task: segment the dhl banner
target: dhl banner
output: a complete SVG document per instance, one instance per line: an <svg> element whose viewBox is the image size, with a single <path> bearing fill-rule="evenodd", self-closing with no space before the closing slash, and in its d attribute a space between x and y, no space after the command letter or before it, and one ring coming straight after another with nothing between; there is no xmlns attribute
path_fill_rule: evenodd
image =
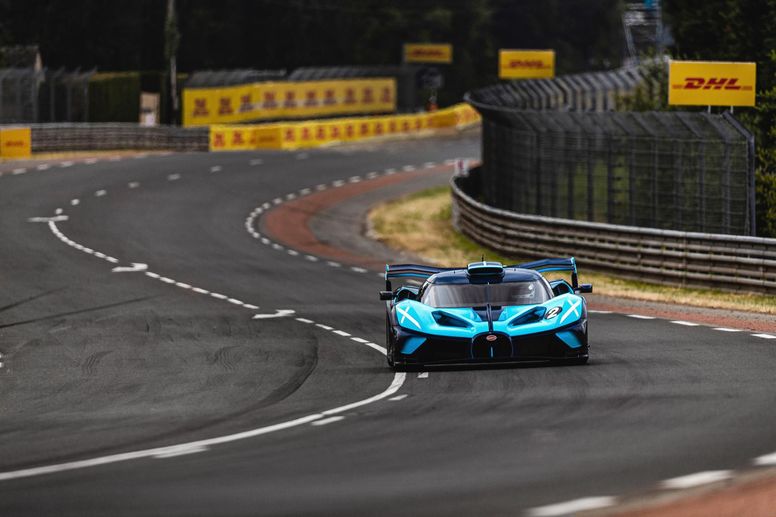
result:
<svg viewBox="0 0 776 517"><path fill-rule="evenodd" d="M317 81L289 82L268 82L228 87L198 88L186 88L183 93L183 125L188 127L206 125L289 118L312 118L322 116L395 112L396 108L396 81L392 78L370 78Z"/></svg>
<svg viewBox="0 0 776 517"><path fill-rule="evenodd" d="M734 106L755 106L756 68L756 63L734 62L671 61L670 61L669 66L669 78L668 99L669 105Z"/></svg>
<svg viewBox="0 0 776 517"><path fill-rule="evenodd" d="M376 117L368 117L252 125L211 125L210 130L210 151L219 151L269 149L295 149L321 146L339 142L343 142L395 135L409 135L441 128L461 128L470 126L480 121L480 115L466 103L430 113Z"/></svg>
<svg viewBox="0 0 776 517"><path fill-rule="evenodd" d="M554 50L513 50L501 49L499 52L499 78L505 79L553 78L555 75L555 54Z"/></svg>
<svg viewBox="0 0 776 517"><path fill-rule="evenodd" d="M403 61L406 63L426 63L449 64L453 62L453 48L451 44L415 43L408 43L403 45Z"/></svg>
<svg viewBox="0 0 776 517"><path fill-rule="evenodd" d="M31 129L28 127L10 127L6 128L0 128L0 157L5 158L29 158L31 155Z"/></svg>

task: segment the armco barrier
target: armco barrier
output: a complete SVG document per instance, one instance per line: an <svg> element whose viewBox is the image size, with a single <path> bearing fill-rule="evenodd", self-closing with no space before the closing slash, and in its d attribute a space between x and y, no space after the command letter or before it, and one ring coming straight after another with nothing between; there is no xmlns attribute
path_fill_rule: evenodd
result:
<svg viewBox="0 0 776 517"><path fill-rule="evenodd" d="M464 128L480 121L479 114L467 104L461 104L434 112L416 114L321 120L273 124L251 125L222 125L210 126L210 150L217 151L266 149L293 149L317 147L339 142L353 141L385 136L414 134L431 130L447 128Z"/></svg>
<svg viewBox="0 0 776 517"><path fill-rule="evenodd" d="M64 124L36 124L31 126L32 152L45 152L130 149L143 150L208 151L208 128L182 128L171 126L144 127L137 124L125 123L66 123Z"/></svg>
<svg viewBox="0 0 776 517"><path fill-rule="evenodd" d="M776 294L776 239L670 231L520 214L494 208L475 200L478 169L473 169L469 176L459 176L452 179L453 221L456 228L477 242L506 255L521 257L552 256L575 256L582 265L611 272L623 277L675 285Z"/></svg>

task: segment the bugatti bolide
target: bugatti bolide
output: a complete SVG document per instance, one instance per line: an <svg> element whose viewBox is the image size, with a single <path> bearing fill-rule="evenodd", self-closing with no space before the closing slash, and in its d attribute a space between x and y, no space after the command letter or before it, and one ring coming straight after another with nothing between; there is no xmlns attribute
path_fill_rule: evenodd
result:
<svg viewBox="0 0 776 517"><path fill-rule="evenodd" d="M497 262L474 262L463 268L441 268L412 264L387 265L385 273L386 290L380 292L380 298L386 302L386 344L388 365L398 371L412 366L475 363L518 362L527 361L585 364L589 356L586 301L582 294L593 292L591 284L579 284L575 258L552 258L511 266L504 266ZM541 272L570 272L571 283L564 279L547 281ZM394 290L391 282L398 279L421 279L422 285L402 285Z"/></svg>

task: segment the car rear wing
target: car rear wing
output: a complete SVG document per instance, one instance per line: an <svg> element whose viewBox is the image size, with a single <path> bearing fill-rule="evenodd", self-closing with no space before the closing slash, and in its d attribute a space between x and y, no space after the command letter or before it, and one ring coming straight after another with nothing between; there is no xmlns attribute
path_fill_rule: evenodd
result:
<svg viewBox="0 0 776 517"><path fill-rule="evenodd" d="M445 271L449 271L456 268L442 268L430 266L414 264L386 264L385 273L386 288L388 291L392 290L391 283L391 279L398 278L413 278L426 279L435 274Z"/></svg>
<svg viewBox="0 0 776 517"><path fill-rule="evenodd" d="M574 257L567 258L549 258L521 264L514 267L534 270L538 272L563 271L567 271L571 273L572 288L576 289L579 287L578 282L578 278L576 262Z"/></svg>

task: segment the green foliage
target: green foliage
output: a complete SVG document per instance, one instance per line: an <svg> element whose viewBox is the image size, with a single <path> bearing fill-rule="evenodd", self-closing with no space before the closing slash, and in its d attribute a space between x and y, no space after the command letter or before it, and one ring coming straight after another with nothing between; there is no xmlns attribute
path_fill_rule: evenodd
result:
<svg viewBox="0 0 776 517"><path fill-rule="evenodd" d="M668 93L667 89L668 81L668 73L667 64L661 61L647 61L641 67L641 71L645 80L631 94L622 96L617 99L617 109L620 111L662 111L670 109L667 102Z"/></svg>
<svg viewBox="0 0 776 517"><path fill-rule="evenodd" d="M762 170L758 170L756 177L756 187L757 225L758 235L765 236L776 237L776 174L770 174Z"/></svg>
<svg viewBox="0 0 776 517"><path fill-rule="evenodd" d="M89 80L89 122L138 122L141 87L141 77L139 72L124 72L120 73L110 73L96 74Z"/></svg>

